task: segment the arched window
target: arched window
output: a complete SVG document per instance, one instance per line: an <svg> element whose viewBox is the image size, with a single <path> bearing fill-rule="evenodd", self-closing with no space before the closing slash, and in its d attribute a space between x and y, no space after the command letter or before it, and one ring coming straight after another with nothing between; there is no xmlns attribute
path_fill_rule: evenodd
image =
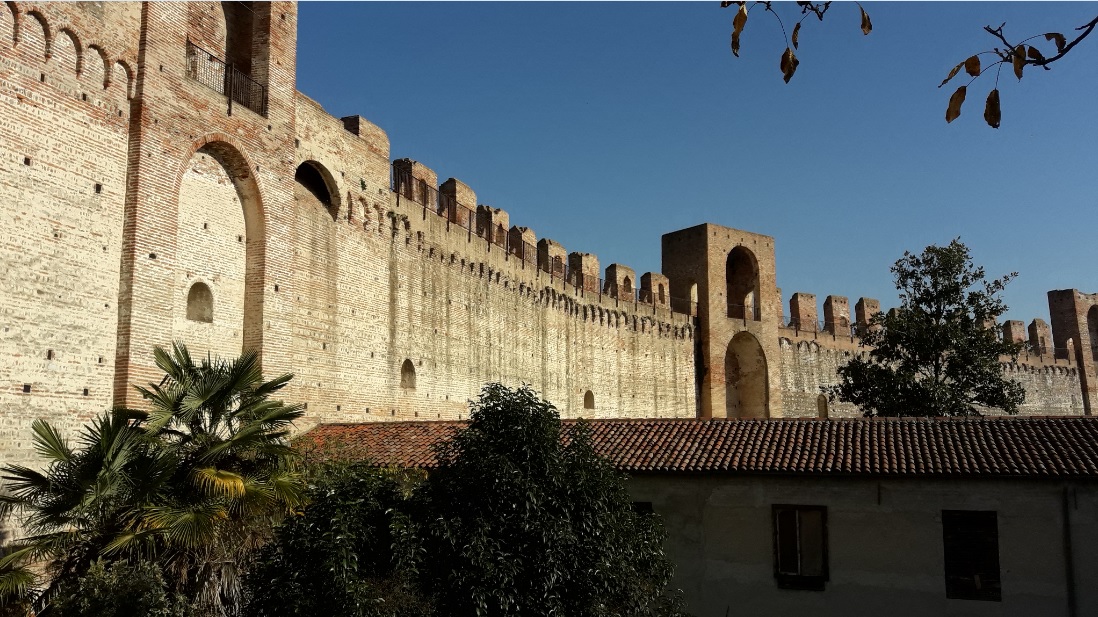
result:
<svg viewBox="0 0 1098 617"><path fill-rule="evenodd" d="M186 316L188 320L206 323L212 323L213 319L213 297L210 288L205 283L195 282L189 290L187 300L187 312Z"/></svg>
<svg viewBox="0 0 1098 617"><path fill-rule="evenodd" d="M632 280L629 276L625 276L623 280L623 286L622 295L626 297L631 297L633 293L633 284Z"/></svg>
<svg viewBox="0 0 1098 617"><path fill-rule="evenodd" d="M588 390L584 395L584 409L595 409L595 405L594 396L592 391Z"/></svg>
<svg viewBox="0 0 1098 617"><path fill-rule="evenodd" d="M658 299L660 303L666 303L665 292L665 287L661 282L658 286Z"/></svg>
<svg viewBox="0 0 1098 617"><path fill-rule="evenodd" d="M401 369L401 388L409 390L415 390L416 386L416 373L414 365L410 359L406 359L403 363Z"/></svg>
<svg viewBox="0 0 1098 617"><path fill-rule="evenodd" d="M728 316L732 318L750 320L758 320L758 290L759 286L757 262L751 251L742 246L738 246L728 253L726 265L726 280L728 311Z"/></svg>
<svg viewBox="0 0 1098 617"><path fill-rule="evenodd" d="M558 276L563 277L564 273L564 265L563 258L558 255L553 257L552 264L552 273Z"/></svg>
<svg viewBox="0 0 1098 617"><path fill-rule="evenodd" d="M826 395L820 394L817 398L817 405L818 417L822 419L827 419L829 415L828 399Z"/></svg>

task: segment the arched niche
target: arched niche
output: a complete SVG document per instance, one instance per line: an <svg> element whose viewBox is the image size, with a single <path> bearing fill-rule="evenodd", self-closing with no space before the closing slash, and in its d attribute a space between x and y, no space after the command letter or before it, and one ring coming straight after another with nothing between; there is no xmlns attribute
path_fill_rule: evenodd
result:
<svg viewBox="0 0 1098 617"><path fill-rule="evenodd" d="M817 398L817 411L819 419L827 419L829 416L829 402L827 396L821 393Z"/></svg>
<svg viewBox="0 0 1098 617"><path fill-rule="evenodd" d="M750 320L759 320L759 281L757 260L750 250L742 246L737 246L729 252L726 261L726 295L728 306L727 314L731 318Z"/></svg>
<svg viewBox="0 0 1098 617"><path fill-rule="evenodd" d="M583 400L583 405L584 409L595 410L595 402L594 395L592 391L589 390L585 392Z"/></svg>
<svg viewBox="0 0 1098 617"><path fill-rule="evenodd" d="M182 170L177 198L176 281L177 297L187 298L201 281L214 281L218 289L216 319L211 326L200 327L180 311L173 321L173 339L187 341L194 349L203 349L227 357L237 356L244 349L262 349L263 301L266 237L263 209L259 188L244 155L233 144L212 139L197 147Z"/></svg>
<svg viewBox="0 0 1098 617"><path fill-rule="evenodd" d="M212 292L207 284L200 282L195 282L190 288L187 295L186 320L204 323L212 323L214 319L214 301Z"/></svg>
<svg viewBox="0 0 1098 617"><path fill-rule="evenodd" d="M20 59L33 66L46 62L49 51L48 41L50 37L48 24L43 16L35 10L22 15L19 24L18 33L19 41L16 47Z"/></svg>
<svg viewBox="0 0 1098 617"><path fill-rule="evenodd" d="M54 37L50 62L54 73L59 77L75 79L79 72L81 51L77 38L69 29L63 29Z"/></svg>
<svg viewBox="0 0 1098 617"><path fill-rule="evenodd" d="M747 332L739 332L730 341L726 354L725 366L726 400L726 415L730 418L765 418L769 416L768 368L762 348L755 336Z"/></svg>
<svg viewBox="0 0 1098 617"><path fill-rule="evenodd" d="M313 203L326 211L334 222L339 216L339 196L338 185L326 167L315 161L309 160L300 164L295 173L295 198Z"/></svg>
<svg viewBox="0 0 1098 617"><path fill-rule="evenodd" d="M400 374L400 384L402 389L409 390L416 390L416 371L414 365L410 359L405 359L402 364Z"/></svg>

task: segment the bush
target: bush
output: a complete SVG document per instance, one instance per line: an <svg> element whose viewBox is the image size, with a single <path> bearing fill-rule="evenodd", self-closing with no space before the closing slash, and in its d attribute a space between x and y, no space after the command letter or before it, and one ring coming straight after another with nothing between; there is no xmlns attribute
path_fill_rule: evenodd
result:
<svg viewBox="0 0 1098 617"><path fill-rule="evenodd" d="M286 615L338 615L354 617L423 617L431 613L429 605L417 595L414 583L416 546L414 527L405 512L401 486L394 475L362 463L336 463L323 466L315 476L308 493L309 504L300 514L288 517L277 530L275 540L262 549L247 579L246 590L248 601L245 613L257 617L274 617Z"/></svg>
<svg viewBox="0 0 1098 617"><path fill-rule="evenodd" d="M73 582L61 585L48 610L42 614L57 617L186 617L189 613L187 604L181 596L166 592L164 580L156 564L144 561L135 564L117 563L107 566L101 561L96 561L86 573Z"/></svg>

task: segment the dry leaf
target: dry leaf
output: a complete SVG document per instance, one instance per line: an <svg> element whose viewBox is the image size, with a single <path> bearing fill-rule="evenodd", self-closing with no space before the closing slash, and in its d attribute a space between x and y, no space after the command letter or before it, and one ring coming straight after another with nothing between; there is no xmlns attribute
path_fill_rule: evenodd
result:
<svg viewBox="0 0 1098 617"><path fill-rule="evenodd" d="M1000 97L998 89L993 89L989 94L985 105L984 118L987 123L993 128L999 128L1001 119Z"/></svg>
<svg viewBox="0 0 1098 617"><path fill-rule="evenodd" d="M950 81L954 77L956 76L959 71L965 64L965 61L955 66L950 72L947 77L938 87L940 88Z"/></svg>
<svg viewBox="0 0 1098 617"><path fill-rule="evenodd" d="M801 25L799 21L795 26L792 35L792 44L794 49L798 49L799 45L798 42L799 32Z"/></svg>
<svg viewBox="0 0 1098 617"><path fill-rule="evenodd" d="M799 64L799 60L795 56L790 48L787 47L783 53L780 65L784 78L784 82L788 83L794 74Z"/></svg>
<svg viewBox="0 0 1098 617"><path fill-rule="evenodd" d="M740 35L747 21L747 9L745 4L741 4L737 13L733 21L733 31L731 41L731 46L733 54L737 57L739 56L740 42Z"/></svg>
<svg viewBox="0 0 1098 617"><path fill-rule="evenodd" d="M1026 53L1024 45L1018 45L1013 51L1013 67L1016 77L1020 80L1022 77L1024 64L1025 64Z"/></svg>
<svg viewBox="0 0 1098 617"><path fill-rule="evenodd" d="M967 90L966 86L960 86L950 98L945 117L947 123L950 123L960 115L961 107L965 99Z"/></svg>
<svg viewBox="0 0 1098 617"><path fill-rule="evenodd" d="M1039 62L1045 60L1043 54L1036 48L1032 46L1029 46L1027 51L1029 58Z"/></svg>
<svg viewBox="0 0 1098 617"><path fill-rule="evenodd" d="M861 28L864 35L868 35L872 30L872 24L870 18L866 12L859 6L861 13Z"/></svg>
<svg viewBox="0 0 1098 617"><path fill-rule="evenodd" d="M1066 40L1063 34L1059 33L1046 33L1044 36L1046 41L1051 40L1055 41L1056 48L1058 53L1062 52L1066 44Z"/></svg>
<svg viewBox="0 0 1098 617"><path fill-rule="evenodd" d="M965 60L964 65L966 72L971 76L975 77L980 75L981 67L980 58L976 55L974 55Z"/></svg>

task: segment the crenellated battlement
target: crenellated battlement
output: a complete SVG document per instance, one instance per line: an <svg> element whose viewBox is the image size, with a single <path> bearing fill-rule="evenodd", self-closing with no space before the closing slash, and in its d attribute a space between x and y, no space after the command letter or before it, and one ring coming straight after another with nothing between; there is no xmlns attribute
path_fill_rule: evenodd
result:
<svg viewBox="0 0 1098 617"><path fill-rule="evenodd" d="M409 158L392 160L388 134L362 116L334 117L296 88L295 3L255 3L6 3L0 10L0 112L4 116L0 202L10 224L0 243L0 313L7 336L0 340L1 463L27 462L26 435L34 418L53 417L69 434L104 408L143 405L131 386L160 377L149 351L182 339L198 354L236 355L246 348L259 351L265 374L295 373L283 395L308 409L301 429L314 422L460 419L484 382L530 383L569 417L774 417L857 413L820 400L820 388L834 383L841 362L867 351L858 336L881 309L876 299L839 297L794 293L786 316L777 280L774 237L707 223L668 233L660 241L661 272L639 272L625 263L603 263L591 247L567 247L521 222L521 213L481 202L473 188ZM1022 382L1030 396L1025 413L1080 414L1098 399L1098 295L1063 290L1049 293L1052 321L994 323L1006 339L1028 343L1016 362L1003 359L1003 370Z"/></svg>

